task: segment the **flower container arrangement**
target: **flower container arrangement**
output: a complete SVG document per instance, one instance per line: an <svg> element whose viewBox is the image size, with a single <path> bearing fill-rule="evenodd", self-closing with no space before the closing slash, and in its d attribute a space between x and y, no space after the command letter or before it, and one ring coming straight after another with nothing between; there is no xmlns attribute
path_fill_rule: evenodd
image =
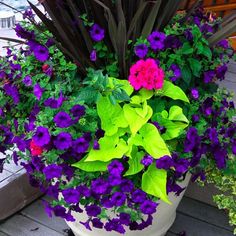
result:
<svg viewBox="0 0 236 236"><path fill-rule="evenodd" d="M52 198L51 202L44 201L46 211L49 216L53 214L66 220L76 236L115 235L124 234L130 236L135 235L160 236L165 235L175 219L175 212L187 186L189 179L201 181L210 180L213 175L229 176L235 184L236 125L232 118L236 114L231 93L218 88L217 82L224 79L228 61L235 58L234 50L225 38L235 30L236 21L234 14L226 19L217 18L211 12L204 12L198 0L187 13L177 13L181 1L150 1L136 0L124 1L118 0L60 1L47 0L41 1L47 12L47 16L40 12L33 4L29 3L42 22L35 22L33 11L27 10L24 14L25 21L16 25L15 30L20 39L15 41L24 45L19 49L9 48L6 57L0 57L0 76L1 80L0 103L0 151L12 150L13 154L0 162L0 167L10 158L27 170L30 183ZM232 208L232 225L235 212Z"/></svg>

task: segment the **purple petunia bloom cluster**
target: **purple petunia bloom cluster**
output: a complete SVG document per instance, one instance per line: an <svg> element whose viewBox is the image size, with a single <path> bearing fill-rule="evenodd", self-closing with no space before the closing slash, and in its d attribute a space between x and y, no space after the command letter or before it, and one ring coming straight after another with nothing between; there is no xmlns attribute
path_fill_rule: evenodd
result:
<svg viewBox="0 0 236 236"><path fill-rule="evenodd" d="M228 148L230 148L232 153L235 153L235 141L236 127L234 123L228 119L226 111L234 109L234 105L230 102L225 99L221 101L221 106L219 107L215 105L213 98L209 97L203 101L201 106L199 109L199 114L194 116L194 122L197 123L203 118L206 120L209 120L209 124L211 124L211 127L207 128L201 135L195 127L189 127L184 144L184 148L186 153L191 153L192 157L191 156L190 166L195 167L199 164L200 160L206 156L210 155L214 160L216 164L217 168L222 169L226 168L226 163L228 159ZM223 139L223 142L219 141ZM202 174L198 176L204 176Z"/></svg>

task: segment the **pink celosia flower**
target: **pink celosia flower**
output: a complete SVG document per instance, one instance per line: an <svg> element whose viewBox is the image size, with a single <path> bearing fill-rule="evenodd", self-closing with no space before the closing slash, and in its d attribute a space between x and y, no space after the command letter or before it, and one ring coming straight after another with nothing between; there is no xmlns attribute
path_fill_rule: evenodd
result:
<svg viewBox="0 0 236 236"><path fill-rule="evenodd" d="M164 79L164 71L159 67L154 59L148 58L150 59L144 60L140 60L135 63L130 69L129 81L130 83L134 88L136 90L143 88L150 90L155 89L160 89L163 87Z"/></svg>

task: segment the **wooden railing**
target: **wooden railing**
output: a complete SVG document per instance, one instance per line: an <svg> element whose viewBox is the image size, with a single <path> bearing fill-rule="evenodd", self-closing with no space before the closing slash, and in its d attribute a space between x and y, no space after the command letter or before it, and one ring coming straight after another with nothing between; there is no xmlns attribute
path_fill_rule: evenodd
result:
<svg viewBox="0 0 236 236"><path fill-rule="evenodd" d="M203 0L203 7L207 10L215 12L217 15L222 17L230 13L234 10L236 10L236 0ZM192 0L185 0L182 5L182 9L187 9L196 1Z"/></svg>

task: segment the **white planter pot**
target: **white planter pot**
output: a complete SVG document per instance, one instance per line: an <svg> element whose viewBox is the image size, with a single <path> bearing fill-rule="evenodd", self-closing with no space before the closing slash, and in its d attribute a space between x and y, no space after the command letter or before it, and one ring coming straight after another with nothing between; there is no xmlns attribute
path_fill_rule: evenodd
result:
<svg viewBox="0 0 236 236"><path fill-rule="evenodd" d="M183 191L177 198L173 193L169 194L169 198L172 203L172 205L167 204L161 201L157 208L157 213L153 215L153 224L147 228L141 231L130 231L127 227L125 235L128 236L164 236L169 229L175 221L176 214L176 210L183 196L185 191ZM105 230L93 228L92 231L87 230L84 226L79 223L80 221L85 222L87 219L87 215L82 213L83 214L77 213L72 213L76 220L75 222L66 222L76 236L119 236L121 235L113 231L111 232L106 232ZM188 174L183 182L179 183L180 187L187 187L187 186L192 175Z"/></svg>

